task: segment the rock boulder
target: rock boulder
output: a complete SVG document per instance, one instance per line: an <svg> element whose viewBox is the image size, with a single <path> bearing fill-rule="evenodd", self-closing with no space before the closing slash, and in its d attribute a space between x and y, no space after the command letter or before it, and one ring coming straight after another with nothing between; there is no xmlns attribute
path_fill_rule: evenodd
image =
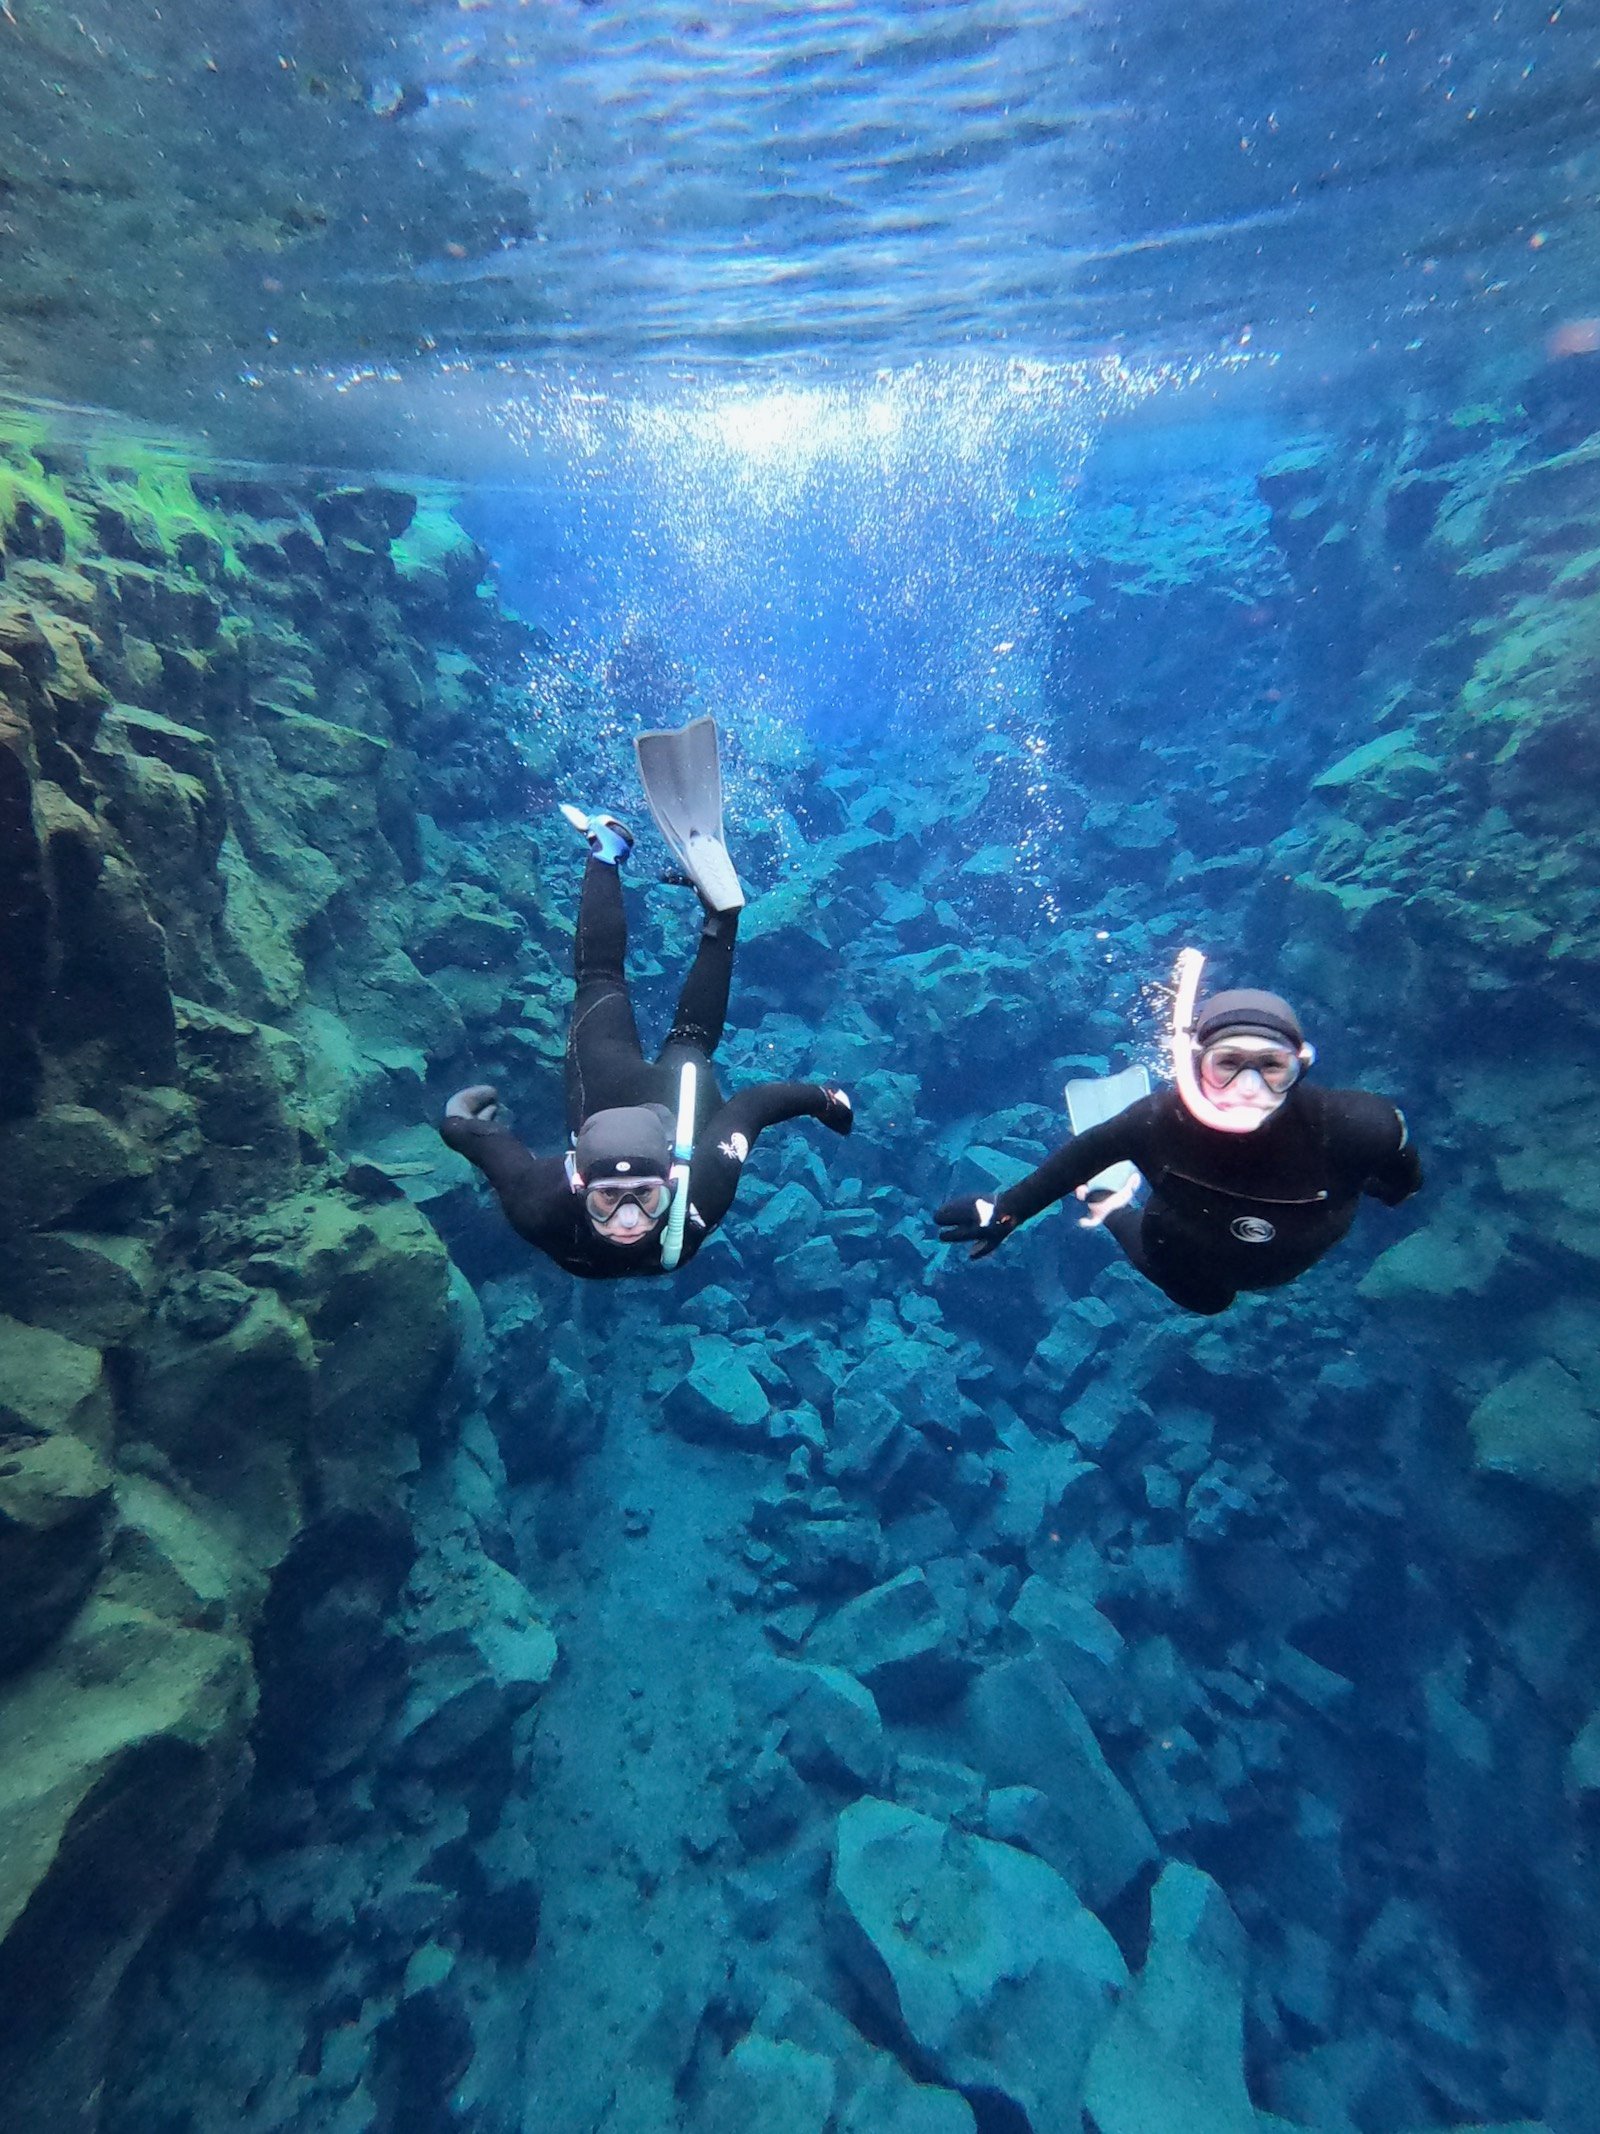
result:
<svg viewBox="0 0 1600 2134"><path fill-rule="evenodd" d="M1039 1859L881 1800L866 1799L846 1810L839 1821L832 1891L832 1930L838 1954L884 2015L944 2082L1004 2097L1038 2134L1081 2134L1085 2069L1128 1973L1114 1942L1059 1875Z"/></svg>

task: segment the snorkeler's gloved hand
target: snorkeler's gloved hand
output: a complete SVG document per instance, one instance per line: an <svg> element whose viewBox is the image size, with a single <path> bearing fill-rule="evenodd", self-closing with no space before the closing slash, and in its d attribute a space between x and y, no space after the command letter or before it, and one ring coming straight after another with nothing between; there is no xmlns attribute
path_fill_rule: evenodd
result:
<svg viewBox="0 0 1600 2134"><path fill-rule="evenodd" d="M448 1100L445 1110L445 1117L487 1123L494 1120L498 1111L498 1091L491 1085L473 1085L459 1091Z"/></svg>
<svg viewBox="0 0 1600 2134"><path fill-rule="evenodd" d="M1135 1171L1122 1185L1115 1189L1082 1184L1074 1189L1075 1196L1085 1204L1088 1212L1079 1219L1079 1227L1088 1228L1099 1227L1110 1216L1127 1205L1134 1199L1142 1180Z"/></svg>
<svg viewBox="0 0 1600 2134"><path fill-rule="evenodd" d="M995 1251L1016 1226L1016 1218L1001 1214L994 1199L978 1196L964 1196L944 1203L936 1212L940 1241L948 1244L972 1242L969 1258L976 1260L988 1256Z"/></svg>
<svg viewBox="0 0 1600 2134"><path fill-rule="evenodd" d="M854 1124L853 1103L848 1093L839 1085L822 1085L825 1106L819 1116L824 1124L838 1135L847 1136L852 1132Z"/></svg>

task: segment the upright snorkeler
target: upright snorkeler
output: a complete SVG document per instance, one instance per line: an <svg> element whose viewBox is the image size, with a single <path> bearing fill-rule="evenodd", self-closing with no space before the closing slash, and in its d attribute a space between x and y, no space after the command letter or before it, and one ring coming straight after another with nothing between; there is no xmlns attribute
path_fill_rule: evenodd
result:
<svg viewBox="0 0 1600 2134"><path fill-rule="evenodd" d="M852 1102L839 1086L807 1082L760 1083L722 1100L711 1059L723 1034L743 892L723 841L720 772L714 721L704 716L678 732L641 735L637 745L647 802L705 907L699 946L665 1042L653 1065L644 1059L625 977L626 925L619 869L632 850L632 836L618 820L563 804L563 812L590 847L577 916L574 1001L566 1051L567 1114L572 1146L566 1157L536 1157L498 1119L498 1092L487 1084L468 1087L450 1099L440 1130L445 1141L483 1170L516 1232L573 1275L600 1280L668 1273L691 1259L729 1210L749 1151L764 1128L796 1117L812 1116L841 1136L853 1129Z"/></svg>
<svg viewBox="0 0 1600 2134"><path fill-rule="evenodd" d="M1322 1091L1303 1079L1316 1057L1292 1008L1276 994L1250 989L1221 992L1196 1007L1203 958L1187 949L1178 960L1171 1041L1175 1088L1143 1096L1076 1134L1027 1177L992 1198L969 1196L947 1202L936 1211L942 1242L972 1242L971 1258L986 1257L1019 1225L1072 1192L1088 1204L1082 1227L1105 1226L1134 1268L1185 1311L1211 1316L1229 1309L1240 1291L1280 1288L1305 1272L1348 1232L1364 1193L1394 1207L1420 1189L1423 1173L1402 1114L1390 1101L1362 1091ZM1142 1206L1134 1203L1141 1173L1151 1189Z"/></svg>

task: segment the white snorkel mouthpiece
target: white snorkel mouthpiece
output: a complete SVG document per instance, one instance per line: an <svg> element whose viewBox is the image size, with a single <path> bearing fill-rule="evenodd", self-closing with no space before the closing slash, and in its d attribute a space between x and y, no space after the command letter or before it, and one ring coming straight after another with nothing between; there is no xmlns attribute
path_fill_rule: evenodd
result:
<svg viewBox="0 0 1600 2134"><path fill-rule="evenodd" d="M1178 956L1174 974L1174 1002L1170 1044L1174 1077L1184 1106L1197 1121L1222 1133L1237 1134L1254 1132L1264 1121L1261 1113L1218 1106L1203 1094L1196 1074L1193 1038L1199 989L1206 959L1197 949L1185 948Z"/></svg>

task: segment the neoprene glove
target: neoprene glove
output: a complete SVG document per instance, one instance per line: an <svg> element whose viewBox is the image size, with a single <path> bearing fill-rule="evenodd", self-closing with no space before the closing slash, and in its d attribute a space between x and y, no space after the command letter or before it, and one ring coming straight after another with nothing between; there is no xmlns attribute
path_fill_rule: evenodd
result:
<svg viewBox="0 0 1600 2134"><path fill-rule="evenodd" d="M498 1091L491 1085L472 1085L458 1092L448 1100L445 1111L446 1119L493 1123L498 1113Z"/></svg>
<svg viewBox="0 0 1600 2134"><path fill-rule="evenodd" d="M992 1254L1016 1226L1015 1218L1002 1214L991 1197L964 1196L944 1203L936 1212L940 1241L949 1244L971 1242L970 1259L977 1260Z"/></svg>
<svg viewBox="0 0 1600 2134"><path fill-rule="evenodd" d="M821 1121L838 1135L847 1136L853 1131L854 1117L852 1100L844 1089L837 1085L819 1085L823 1090L824 1107L820 1115Z"/></svg>

